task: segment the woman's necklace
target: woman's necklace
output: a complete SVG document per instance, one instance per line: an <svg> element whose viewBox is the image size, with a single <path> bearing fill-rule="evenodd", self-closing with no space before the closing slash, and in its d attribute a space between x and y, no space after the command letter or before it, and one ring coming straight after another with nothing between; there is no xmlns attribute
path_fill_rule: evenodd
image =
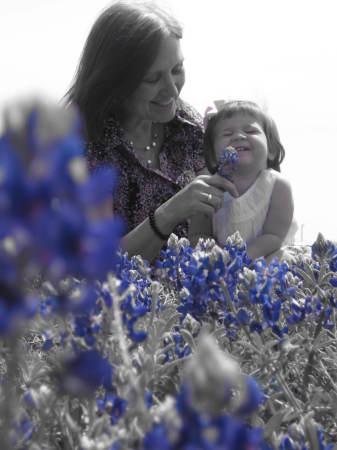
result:
<svg viewBox="0 0 337 450"><path fill-rule="evenodd" d="M152 155L150 154L154 152L150 152L151 150L155 151L158 144L158 134L159 133L154 130L154 126L152 126L151 133L151 143L144 146L136 146L134 140L129 140L129 145L135 150L133 151L139 150L137 151L145 152L145 158L144 158L147 162L147 164L152 165L155 154Z"/></svg>
<svg viewBox="0 0 337 450"><path fill-rule="evenodd" d="M157 142L156 140L158 137L158 133L154 132L152 136L151 142L150 144L145 146L143 149L144 150L147 152L152 149L156 147L157 146ZM132 146L130 147L134 147L134 143L131 139L129 142L129 144Z"/></svg>

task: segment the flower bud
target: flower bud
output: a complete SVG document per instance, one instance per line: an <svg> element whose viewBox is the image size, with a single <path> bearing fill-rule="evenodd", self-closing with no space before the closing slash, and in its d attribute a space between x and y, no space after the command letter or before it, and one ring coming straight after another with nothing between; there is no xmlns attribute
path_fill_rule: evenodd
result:
<svg viewBox="0 0 337 450"><path fill-rule="evenodd" d="M212 336L207 334L202 334L198 344L196 352L186 366L185 371L185 377L191 387L192 402L197 409L213 413L219 412L229 400L233 386L237 386L238 382L243 381L238 363L220 349Z"/></svg>

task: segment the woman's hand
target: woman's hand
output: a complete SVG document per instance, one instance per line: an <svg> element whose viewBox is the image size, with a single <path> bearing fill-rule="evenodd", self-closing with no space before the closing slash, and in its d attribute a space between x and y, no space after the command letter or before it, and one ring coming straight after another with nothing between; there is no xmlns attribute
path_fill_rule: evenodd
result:
<svg viewBox="0 0 337 450"><path fill-rule="evenodd" d="M224 192L228 192L234 197L239 197L238 192L234 184L225 178L216 174L214 175L199 175L189 184L156 210L156 219L161 230L167 234L171 233L173 228L178 224L186 220L196 214L202 213L208 216L210 216L220 208Z"/></svg>

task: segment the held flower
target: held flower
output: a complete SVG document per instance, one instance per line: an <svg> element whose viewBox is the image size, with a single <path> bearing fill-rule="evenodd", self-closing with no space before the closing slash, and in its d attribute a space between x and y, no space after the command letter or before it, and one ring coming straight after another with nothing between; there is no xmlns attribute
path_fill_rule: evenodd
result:
<svg viewBox="0 0 337 450"><path fill-rule="evenodd" d="M231 181L233 180L233 174L237 167L238 158L238 154L235 148L234 148L230 146L226 148L225 148L222 154L219 159L219 163L218 167L217 172L220 176L224 177Z"/></svg>

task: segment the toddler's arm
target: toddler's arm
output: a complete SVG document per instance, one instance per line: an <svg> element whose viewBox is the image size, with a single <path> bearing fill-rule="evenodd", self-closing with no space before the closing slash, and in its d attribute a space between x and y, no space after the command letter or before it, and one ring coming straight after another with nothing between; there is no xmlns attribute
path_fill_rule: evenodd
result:
<svg viewBox="0 0 337 450"><path fill-rule="evenodd" d="M195 247L198 242L199 238L212 238L212 217L206 215L201 213L202 214L197 214L191 217L189 223L188 238L190 242L191 246Z"/></svg>
<svg viewBox="0 0 337 450"><path fill-rule="evenodd" d="M269 210L264 225L262 234L251 243L247 248L248 255L253 259L263 256L267 258L270 255L281 248L282 244L292 222L294 207L292 192L289 182L280 175L276 180L273 190Z"/></svg>

